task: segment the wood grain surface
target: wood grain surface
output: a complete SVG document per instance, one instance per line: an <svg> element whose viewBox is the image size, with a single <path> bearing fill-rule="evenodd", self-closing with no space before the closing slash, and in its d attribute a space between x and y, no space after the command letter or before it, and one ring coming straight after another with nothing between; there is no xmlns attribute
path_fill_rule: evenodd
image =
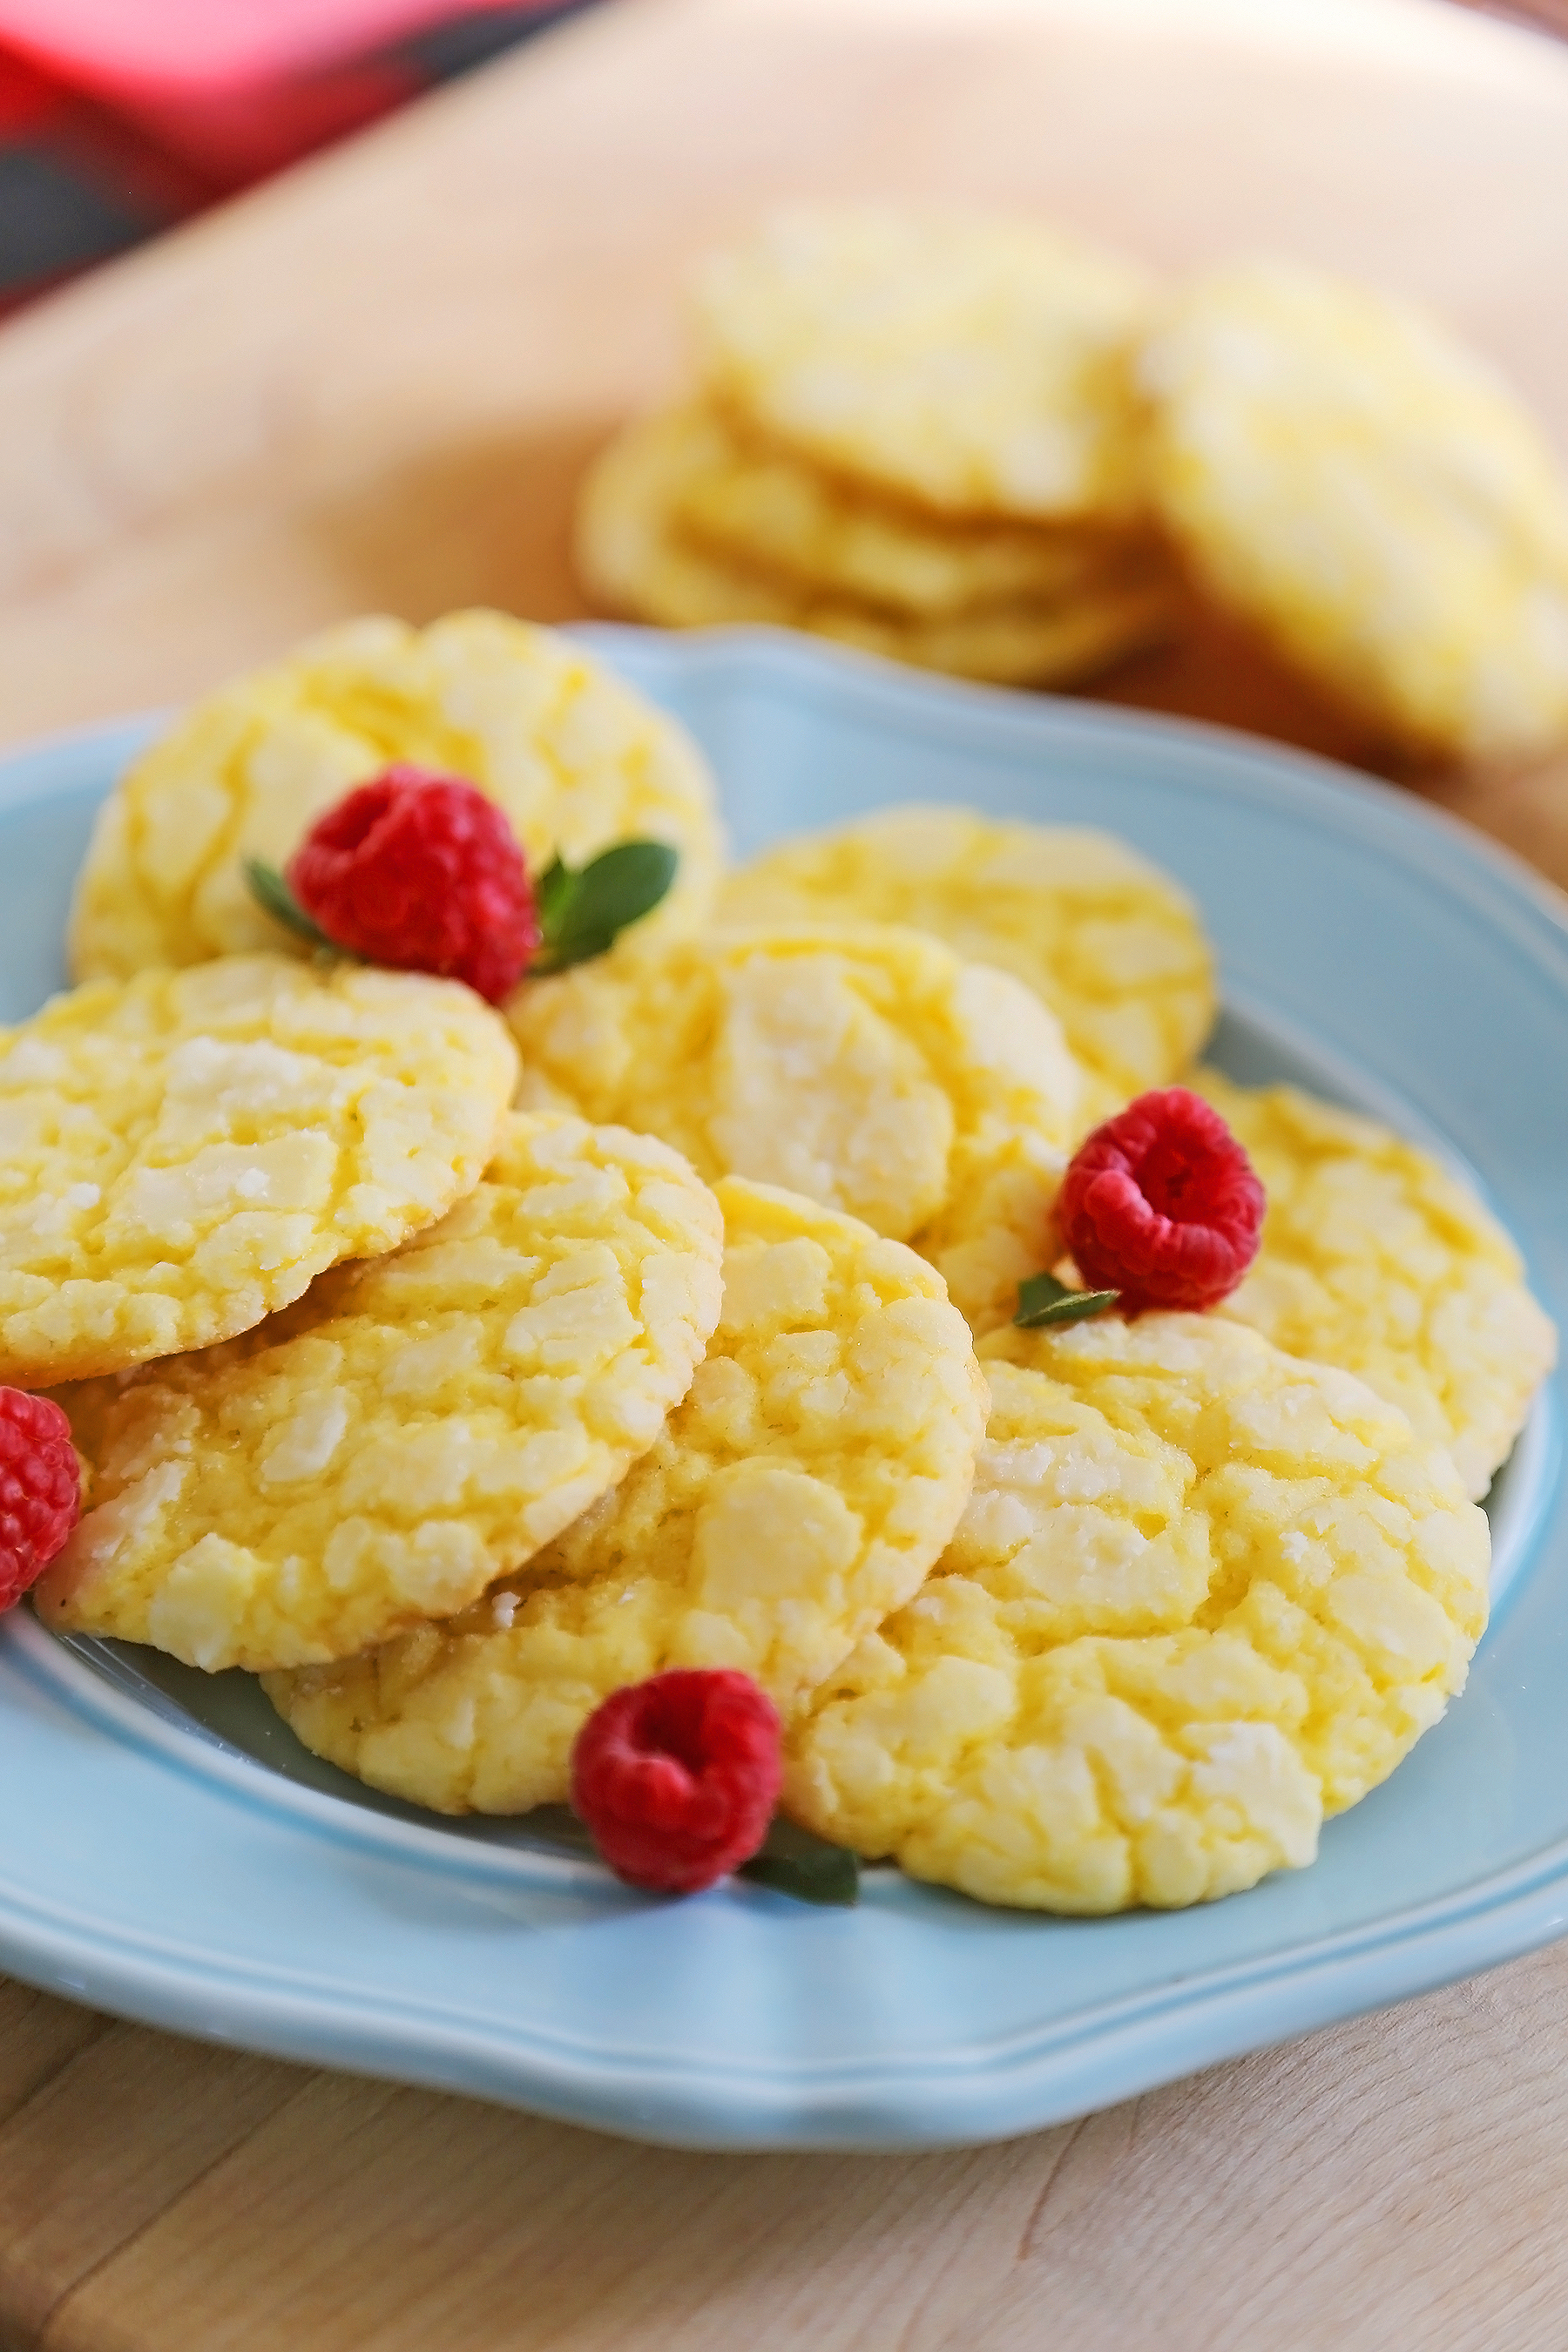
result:
<svg viewBox="0 0 1568 2352"><path fill-rule="evenodd" d="M481 599L550 619L578 611L564 541L574 476L610 423L679 372L679 279L691 253L777 194L939 191L1047 210L1173 267L1245 247L1278 247L1427 298L1505 365L1568 446L1568 53L1422 0L617 0L358 142L54 299L0 334L0 733L12 738L186 694L318 624L374 605L418 617ZM1568 2337L1568 1948L1203 2076L1085 2122L998 2148L917 2158L703 2158L643 2149L463 2101L318 2074L120 2024L21 1987L0 1987L0 2346L75 2352L1558 2352ZM1332 747L1341 723L1222 632L1178 669L1123 678L1123 697L1212 709ZM1568 878L1568 764L1427 783Z"/></svg>
<svg viewBox="0 0 1568 2352"><path fill-rule="evenodd" d="M654 2150L436 2095L313 2073L119 2025L14 1986L0 1992L0 2345L70 2352L1562 2352L1568 2295L1560 2219L1568 2192L1568 2078L1563 2065L1568 1957L1561 1947L1422 2002L1224 2067L1078 2123L1001 2147L920 2157L710 2157Z"/></svg>

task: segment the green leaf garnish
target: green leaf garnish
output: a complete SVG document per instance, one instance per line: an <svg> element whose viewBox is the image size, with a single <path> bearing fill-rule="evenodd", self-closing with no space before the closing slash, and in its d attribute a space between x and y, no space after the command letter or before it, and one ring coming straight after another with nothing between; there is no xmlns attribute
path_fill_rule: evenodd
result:
<svg viewBox="0 0 1568 2352"><path fill-rule="evenodd" d="M859 1864L856 1855L776 1815L761 1849L734 1874L807 1903L841 1906L853 1906L858 1897ZM597 1860L597 1850L585 1825L568 1807L546 1804L520 1818L520 1824L552 1846L565 1853Z"/></svg>
<svg viewBox="0 0 1568 2352"><path fill-rule="evenodd" d="M1116 1303L1121 1294L1116 1289L1074 1291L1047 1271L1026 1279L1019 1286L1017 1309L1013 1319L1016 1327L1027 1329L1070 1323L1089 1318Z"/></svg>
<svg viewBox="0 0 1568 2352"><path fill-rule="evenodd" d="M679 854L670 845L649 838L618 842L579 868L569 867L558 856L534 879L533 887L542 948L529 969L531 975L556 972L606 952L621 931L651 911L667 895L679 866ZM299 905L281 873L260 858L247 856L242 866L252 895L268 916L316 950L341 955L350 953L321 930Z"/></svg>
<svg viewBox="0 0 1568 2352"><path fill-rule="evenodd" d="M533 881L535 906L543 937L547 941L553 937L559 927L562 913L574 893L579 876L567 867L557 853L550 864Z"/></svg>
<svg viewBox="0 0 1568 2352"><path fill-rule="evenodd" d="M346 953L311 921L296 901L281 873L261 859L247 856L242 860L245 876L253 897L270 918L315 948L341 955Z"/></svg>
<svg viewBox="0 0 1568 2352"><path fill-rule="evenodd" d="M518 1826L552 1847L591 1860L598 1860L597 1850L584 1823L565 1804L542 1804L516 1818Z"/></svg>
<svg viewBox="0 0 1568 2352"><path fill-rule="evenodd" d="M859 1899L859 1863L853 1851L832 1844L781 1816L775 1816L761 1850L741 1867L736 1874L805 1902L823 1906L851 1906Z"/></svg>
<svg viewBox="0 0 1568 2352"><path fill-rule="evenodd" d="M541 951L529 970L535 974L556 972L605 952L621 931L651 911L669 891L679 860L671 845L648 838L618 842L579 868L569 867L557 856L535 881L535 902L543 940Z"/></svg>

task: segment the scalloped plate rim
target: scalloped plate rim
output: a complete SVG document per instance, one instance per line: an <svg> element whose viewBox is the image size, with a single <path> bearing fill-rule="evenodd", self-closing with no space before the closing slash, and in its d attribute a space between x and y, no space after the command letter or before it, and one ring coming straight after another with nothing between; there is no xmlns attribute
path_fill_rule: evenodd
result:
<svg viewBox="0 0 1568 2352"><path fill-rule="evenodd" d="M1568 1933L1568 1819L1562 1836L1505 1867L1429 1901L1277 1951L1199 1971L1016 2031L924 2056L923 2070L900 2054L702 2066L520 2025L509 2034L382 1988L209 1950L69 1910L0 1868L0 1960L21 1977L143 2020L304 2060L458 2089L674 2145L713 2147L914 2147L975 2142L1045 2126L1204 2065L1437 1985ZM578 633L611 662L743 693L748 674L805 691L832 725L836 701L930 741L933 724L1005 752L1042 743L1067 759L1083 748L1157 764L1174 750L1208 766L1212 787L1264 804L1300 793L1385 852L1391 838L1425 877L1466 903L1559 984L1568 1011L1568 902L1509 853L1392 788L1308 754L1188 722L919 677L870 658L754 629L679 639L593 625ZM196 1738L153 1719L27 1621L6 1628L0 1644L0 1684L19 1673L52 1685L69 1710L100 1719L106 1765L123 1739L176 1751ZM210 1754L178 1759L175 1769L198 1798L278 1811L278 1790L328 1839L374 1843L406 1826L352 1813L338 1799L295 1789L237 1751L215 1765ZM0 817L40 800L57 761L119 760L158 723L153 714L83 729L0 755ZM569 1857L447 1845L431 1856L439 1869L556 1887L584 1885L598 1874ZM1561 1499L1562 1424L1555 1391L1532 1439L1531 1536ZM870 1906L952 1902L889 1875L868 1881ZM763 1890L741 1887L707 1899L787 1916L795 1908ZM440 1846L441 1831L414 1829L408 1851Z"/></svg>

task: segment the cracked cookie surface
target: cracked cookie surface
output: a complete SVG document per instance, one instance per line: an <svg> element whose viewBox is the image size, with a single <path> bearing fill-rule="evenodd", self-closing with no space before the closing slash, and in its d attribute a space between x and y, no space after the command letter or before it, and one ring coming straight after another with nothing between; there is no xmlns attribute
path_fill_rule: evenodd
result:
<svg viewBox="0 0 1568 2352"><path fill-rule="evenodd" d="M344 1259L382 1254L442 1214L479 1180L516 1078L516 1054L502 1021L460 983L344 964L325 971L287 959L256 955L184 971L150 971L125 983L94 982L51 1000L36 1016L0 1034L0 1378L34 1387L127 1367L236 1335L298 1297L316 1276Z"/></svg>
<svg viewBox="0 0 1568 2352"><path fill-rule="evenodd" d="M1269 1871L1313 1860L1320 1823L1383 1780L1458 1689L1486 1620L1489 1533L1443 1451L1416 1442L1405 1417L1348 1373L1289 1359L1244 1327L1210 1316L1151 1315L1131 1325L1110 1316L1060 1330L997 1333L980 1347L994 1401L973 1494L952 1545L913 1601L861 1642L786 1736L785 1807L816 1832L989 1902L1077 1914L1188 1905L1247 1887Z"/></svg>
<svg viewBox="0 0 1568 2352"><path fill-rule="evenodd" d="M1117 838L1091 829L999 821L957 807L913 805L886 811L829 832L785 840L727 877L721 890L717 919L728 925L873 921L909 925L938 936L962 955L1005 970L1032 988L1060 1021L1069 1047L1089 1078L1076 1122L1085 1129L1137 1094L1183 1077L1213 1023L1217 1003L1214 956L1194 906L1179 886Z"/></svg>
<svg viewBox="0 0 1568 2352"><path fill-rule="evenodd" d="M1264 1181L1268 1202L1258 1259L1219 1311L1249 1325L1288 1352L1349 1369L1407 1414L1419 1437L1448 1446L1471 1496L1483 1496L1525 1421L1535 1391L1556 1359L1556 1330L1526 1286L1521 1260L1510 1238L1473 1193L1431 1157L1380 1124L1288 1086L1250 1091L1205 1069L1192 1082L1226 1118Z"/></svg>
<svg viewBox="0 0 1568 2352"><path fill-rule="evenodd" d="M127 771L100 811L76 891L68 938L73 970L79 978L124 976L153 963L184 965L247 950L303 950L256 905L241 861L253 856L281 869L312 823L348 792L397 761L468 779L505 811L533 872L556 854L579 865L616 840L640 835L671 843L681 859L670 894L647 920L657 930L692 928L706 917L722 852L712 779L685 733L567 638L493 612L449 614L421 632L390 618L361 618L308 641L278 664L242 677L198 703Z"/></svg>
<svg viewBox="0 0 1568 2352"><path fill-rule="evenodd" d="M568 1102L588 1118L616 1119L665 1137L710 1180L729 1172L783 1186L851 1214L929 1255L948 1280L954 1301L977 1328L1012 1311L1013 1260L1034 1266L1064 1163L1059 1146L1073 1124L1081 1079L1054 1015L1011 975L963 961L940 941L910 929L865 926L718 935L658 949L633 946L517 992L507 1007L523 1057L523 1100Z"/></svg>
<svg viewBox="0 0 1568 2352"><path fill-rule="evenodd" d="M1122 520L1139 510L1142 493L1138 414L1126 368L1131 342L1147 319L1150 282L1131 263L1038 226L952 206L819 205L787 206L705 264L695 288L701 369L709 387L786 446L831 468L950 513Z"/></svg>
<svg viewBox="0 0 1568 2352"><path fill-rule="evenodd" d="M657 1436L666 1413L684 1393L719 1313L721 1224L718 1203L679 1157L649 1137L512 1114L480 1185L446 1218L393 1255L322 1276L296 1306L228 1345L58 1391L92 1475L88 1512L35 1594L40 1615L52 1626L150 1642L196 1666L267 1668L343 1656L422 1619L459 1610L498 1575L529 1559L617 1479Z"/></svg>
<svg viewBox="0 0 1568 2352"><path fill-rule="evenodd" d="M724 1304L719 1327L688 1396L626 1479L531 1563L447 1623L428 1625L342 1664L267 1677L268 1696L307 1746L379 1787L441 1811L511 1812L566 1798L571 1742L587 1716L612 1691L670 1666L730 1666L752 1674L785 1712L843 1658L858 1637L915 1591L953 1529L968 1492L986 1402L967 1331L924 1261L858 1223L781 1192L731 1179L719 1184L726 1231Z"/></svg>

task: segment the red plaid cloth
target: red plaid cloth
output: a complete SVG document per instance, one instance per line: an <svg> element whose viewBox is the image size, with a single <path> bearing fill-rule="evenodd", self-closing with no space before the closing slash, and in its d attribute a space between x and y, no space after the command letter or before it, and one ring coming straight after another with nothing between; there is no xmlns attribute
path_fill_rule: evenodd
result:
<svg viewBox="0 0 1568 2352"><path fill-rule="evenodd" d="M87 268L404 102L423 89L477 66L587 0L0 0L0 315Z"/></svg>
<svg viewBox="0 0 1568 2352"><path fill-rule="evenodd" d="M590 0L0 0L0 315L75 273L402 103L425 87L464 71ZM1488 12L1568 34L1568 0L1468 0Z"/></svg>

